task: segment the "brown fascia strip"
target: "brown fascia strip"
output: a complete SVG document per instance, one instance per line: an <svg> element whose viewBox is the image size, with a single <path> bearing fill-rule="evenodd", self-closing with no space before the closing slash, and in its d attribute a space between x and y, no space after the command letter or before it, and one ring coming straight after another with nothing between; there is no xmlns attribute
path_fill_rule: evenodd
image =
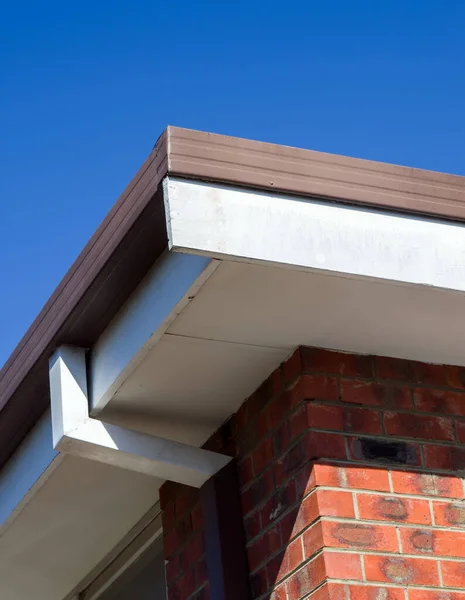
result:
<svg viewBox="0 0 465 600"><path fill-rule="evenodd" d="M168 127L159 139L154 149L50 298L0 372L0 468L8 458L48 405L48 358L57 345L67 343L91 347L151 266L167 246L163 201L159 184L167 173L177 176L303 196L307 196L456 220L465 220L465 177L432 172L201 132Z"/></svg>

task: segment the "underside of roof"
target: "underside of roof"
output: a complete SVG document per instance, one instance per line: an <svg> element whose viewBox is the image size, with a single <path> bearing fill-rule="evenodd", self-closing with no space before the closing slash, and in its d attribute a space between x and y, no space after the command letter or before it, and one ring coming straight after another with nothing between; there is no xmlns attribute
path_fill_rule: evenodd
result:
<svg viewBox="0 0 465 600"><path fill-rule="evenodd" d="M0 373L0 468L6 461L49 404L48 375L48 359L56 347L62 344L73 344L90 348L168 244L165 215L160 183L167 174L189 179L233 184L240 187L271 191L425 215L443 219L463 220L465 216L465 178L293 148L176 128L168 126L147 159L99 228L81 253L14 351Z"/></svg>

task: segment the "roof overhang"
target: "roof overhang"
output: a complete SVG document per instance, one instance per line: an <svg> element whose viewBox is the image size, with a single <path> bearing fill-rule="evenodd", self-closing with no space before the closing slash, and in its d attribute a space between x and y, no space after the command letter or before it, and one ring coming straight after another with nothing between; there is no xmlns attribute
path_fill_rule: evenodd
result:
<svg viewBox="0 0 465 600"><path fill-rule="evenodd" d="M29 596L59 600L101 562L109 559L113 547L156 502L162 478L103 463L53 450L49 405L49 357L62 344L87 348L88 403L92 418L147 435L200 447L213 432L299 343L434 362L464 365L462 318L465 307L465 231L462 224L451 220L465 217L464 182L462 178L169 128L132 184L77 261L2 371L0 426L3 461L30 431L0 475L2 529L0 537L0 576L13 600ZM63 553L63 539L72 540Z"/></svg>

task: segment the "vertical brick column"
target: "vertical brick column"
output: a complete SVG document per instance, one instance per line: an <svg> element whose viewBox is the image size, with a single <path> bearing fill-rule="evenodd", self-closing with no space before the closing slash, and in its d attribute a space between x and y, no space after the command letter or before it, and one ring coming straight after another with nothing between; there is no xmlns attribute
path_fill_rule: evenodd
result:
<svg viewBox="0 0 465 600"><path fill-rule="evenodd" d="M247 400L235 416L209 441L208 448L234 453L239 463L243 517L252 597L261 600L296 600L307 597L317 600L465 600L465 499L460 472L465 469L465 369L377 357L360 356L302 347ZM183 521L188 514L192 522L196 508L177 507L178 498L168 487L162 491L169 600L208 598L208 582L187 566L182 553L190 554L194 538L202 540L202 525L186 527ZM200 542L194 563L202 574L202 542Z"/></svg>

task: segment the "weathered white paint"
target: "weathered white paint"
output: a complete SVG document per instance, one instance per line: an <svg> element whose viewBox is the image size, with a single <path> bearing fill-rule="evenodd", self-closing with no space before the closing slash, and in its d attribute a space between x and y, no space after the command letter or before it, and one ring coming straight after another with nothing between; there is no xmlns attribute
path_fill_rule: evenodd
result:
<svg viewBox="0 0 465 600"><path fill-rule="evenodd" d="M26 503L31 499L34 494L59 463L58 454L53 448L52 439L52 427L50 414L48 410L41 418L0 472L0 531L7 527Z"/></svg>
<svg viewBox="0 0 465 600"><path fill-rule="evenodd" d="M171 249L250 262L260 261L300 268L323 270L338 273L465 291L465 229L463 225L424 218L328 203L308 198L300 198L212 184L169 178L163 186Z"/></svg>
<svg viewBox="0 0 465 600"><path fill-rule="evenodd" d="M50 389L54 447L61 452L85 458L145 474L175 481L196 487L200 487L213 475L227 464L232 458L174 441L137 432L89 418L87 391L85 350L62 345L50 359Z"/></svg>
<svg viewBox="0 0 465 600"><path fill-rule="evenodd" d="M171 253L167 252L159 259L97 342L91 352L90 367L90 384L89 395L92 415L96 416L104 407L122 383L143 359L167 328L198 291L218 265L218 261L192 255Z"/></svg>

